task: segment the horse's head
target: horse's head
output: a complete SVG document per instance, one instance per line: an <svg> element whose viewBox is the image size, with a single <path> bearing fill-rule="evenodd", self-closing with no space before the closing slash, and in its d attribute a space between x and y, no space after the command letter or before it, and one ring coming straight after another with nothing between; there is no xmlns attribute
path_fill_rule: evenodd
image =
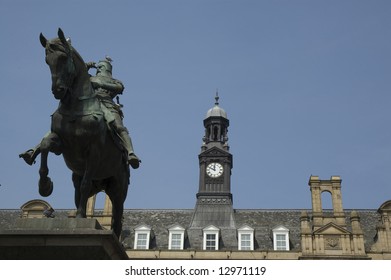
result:
<svg viewBox="0 0 391 280"><path fill-rule="evenodd" d="M63 31L59 27L58 34L58 38L47 40L41 32L40 37L40 41L45 50L46 55L45 60L49 67L51 72L52 82L52 92L55 98L60 100L67 96L67 94L71 92L73 83L76 76L76 68L74 63L73 54L73 50L69 42L65 38Z"/></svg>

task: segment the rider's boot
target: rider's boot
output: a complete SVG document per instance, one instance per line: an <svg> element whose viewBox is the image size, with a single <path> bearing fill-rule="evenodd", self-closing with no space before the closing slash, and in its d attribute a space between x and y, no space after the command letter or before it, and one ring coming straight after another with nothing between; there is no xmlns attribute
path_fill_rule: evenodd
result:
<svg viewBox="0 0 391 280"><path fill-rule="evenodd" d="M37 145L37 146L32 149L30 149L26 151L23 153L19 154L19 157L24 159L23 160L29 165L31 165L35 163L35 161L36 157L40 154L41 150L40 149L40 144Z"/></svg>
<svg viewBox="0 0 391 280"><path fill-rule="evenodd" d="M141 161L135 154L133 148L132 142L128 133L126 132L128 131L122 131L120 134L123 144L128 153L128 162L131 166L134 169L140 168L139 167Z"/></svg>

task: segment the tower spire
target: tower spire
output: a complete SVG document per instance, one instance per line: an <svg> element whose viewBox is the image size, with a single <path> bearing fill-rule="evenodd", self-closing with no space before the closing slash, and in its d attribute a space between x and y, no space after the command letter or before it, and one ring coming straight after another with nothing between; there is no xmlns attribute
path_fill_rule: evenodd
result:
<svg viewBox="0 0 391 280"><path fill-rule="evenodd" d="M216 89L215 102L213 108L209 109L204 120L205 134L203 138L203 144L199 156L200 173L199 186L199 190L196 196L197 200L195 210L188 233L190 239L197 234L199 230L211 225L222 229L227 232L235 236L236 232L231 189L231 171L233 164L233 156L229 153L228 138L227 134L228 132L229 122L226 111L219 106L219 95Z"/></svg>

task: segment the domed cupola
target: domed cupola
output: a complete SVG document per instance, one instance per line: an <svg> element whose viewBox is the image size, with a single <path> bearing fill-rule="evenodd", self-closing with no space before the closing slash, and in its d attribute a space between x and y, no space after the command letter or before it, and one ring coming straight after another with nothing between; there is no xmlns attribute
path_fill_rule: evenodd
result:
<svg viewBox="0 0 391 280"><path fill-rule="evenodd" d="M227 150L229 149L228 144L228 137L227 135L228 131L229 121L227 117L227 114L224 109L219 106L219 97L217 92L216 94L215 101L215 105L213 108L209 109L204 120L205 134L203 138L203 148L206 149L212 146L219 146Z"/></svg>
<svg viewBox="0 0 391 280"><path fill-rule="evenodd" d="M206 119L210 117L221 117L227 119L227 114L223 108L219 107L219 101L218 103L219 98L218 93L216 93L215 102L215 106L213 108L209 109L206 115Z"/></svg>

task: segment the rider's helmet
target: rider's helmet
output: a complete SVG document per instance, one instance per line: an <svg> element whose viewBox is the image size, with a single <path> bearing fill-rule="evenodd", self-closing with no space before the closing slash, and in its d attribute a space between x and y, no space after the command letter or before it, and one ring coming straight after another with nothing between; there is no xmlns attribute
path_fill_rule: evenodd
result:
<svg viewBox="0 0 391 280"><path fill-rule="evenodd" d="M103 72L110 72L108 73L112 74L112 66L111 61L112 61L109 57L105 56L107 57L103 60L101 60L97 63L96 68L97 66L97 71L98 73Z"/></svg>

